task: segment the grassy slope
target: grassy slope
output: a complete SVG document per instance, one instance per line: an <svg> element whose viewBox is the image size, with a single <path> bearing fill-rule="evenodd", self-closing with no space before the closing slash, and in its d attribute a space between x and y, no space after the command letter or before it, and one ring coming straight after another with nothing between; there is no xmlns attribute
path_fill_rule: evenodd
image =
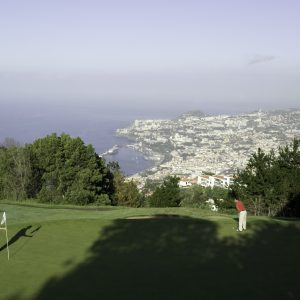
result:
<svg viewBox="0 0 300 300"><path fill-rule="evenodd" d="M20 206L0 204L0 209L7 212L9 225L10 247L10 261L7 261L4 232L0 232L0 262L1 266L0 279L0 299L199 299L240 298L240 293L244 293L243 299L296 299L299 292L297 278L299 271L300 221L273 220L266 218L250 217L248 223L249 230L245 233L238 233L233 229L236 225L233 217L228 215L218 215L205 211L181 208L158 209L142 208L138 209L122 208L100 211ZM182 215L175 217L152 219L125 219L130 216L151 215L155 214ZM33 236L27 238L24 234Z"/></svg>

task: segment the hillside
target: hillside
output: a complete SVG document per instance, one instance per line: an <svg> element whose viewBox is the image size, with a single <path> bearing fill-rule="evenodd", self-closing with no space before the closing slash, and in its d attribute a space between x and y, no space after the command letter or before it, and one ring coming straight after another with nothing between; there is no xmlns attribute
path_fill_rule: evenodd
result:
<svg viewBox="0 0 300 300"><path fill-rule="evenodd" d="M184 114L173 120L136 120L130 127L117 130L117 135L134 138L135 142L128 146L143 152L145 156L156 161L156 167L134 177L142 181L146 178L160 179L170 174L179 175L201 174L201 172L211 172L217 174L231 174L244 167L251 154L255 152L259 147L267 151L277 148L291 142L293 138L300 138L300 110L293 109L285 111L256 112L231 116L227 115L208 116L200 112Z"/></svg>

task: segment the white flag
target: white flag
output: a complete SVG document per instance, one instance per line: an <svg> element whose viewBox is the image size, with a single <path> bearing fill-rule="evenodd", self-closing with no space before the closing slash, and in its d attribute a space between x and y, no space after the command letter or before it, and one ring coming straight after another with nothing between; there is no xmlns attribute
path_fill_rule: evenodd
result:
<svg viewBox="0 0 300 300"><path fill-rule="evenodd" d="M6 213L4 212L2 217L1 224L2 226L5 222L6 225Z"/></svg>

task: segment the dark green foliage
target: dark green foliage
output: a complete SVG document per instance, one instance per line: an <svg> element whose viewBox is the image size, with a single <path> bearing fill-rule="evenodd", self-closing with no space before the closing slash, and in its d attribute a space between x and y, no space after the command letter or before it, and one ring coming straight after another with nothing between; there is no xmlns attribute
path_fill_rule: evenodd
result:
<svg viewBox="0 0 300 300"><path fill-rule="evenodd" d="M204 188L204 192L206 200L207 199L212 198L212 199L217 200L221 199L224 200L228 198L229 196L229 194L228 189L221 187L216 186L212 187L208 187Z"/></svg>
<svg viewBox="0 0 300 300"><path fill-rule="evenodd" d="M126 206L137 207L141 206L141 196L139 192L136 184L132 181L125 181L125 178L121 171L115 171L114 176L114 181L113 179L114 185L113 204L116 205Z"/></svg>
<svg viewBox="0 0 300 300"><path fill-rule="evenodd" d="M184 207L205 207L206 205L205 201L208 199L205 194L205 188L199 185L195 185L191 187L191 188L183 190L182 196L183 195L180 205Z"/></svg>
<svg viewBox="0 0 300 300"><path fill-rule="evenodd" d="M116 161L111 161L109 162L108 162L107 166L113 174L117 172L120 172L121 170L118 162Z"/></svg>
<svg viewBox="0 0 300 300"><path fill-rule="evenodd" d="M26 197L27 193L30 188L31 169L29 155L28 151L16 144L11 144L11 142L8 146L4 146L0 147L0 199L4 199L7 198L17 200Z"/></svg>
<svg viewBox="0 0 300 300"><path fill-rule="evenodd" d="M86 146L80 138L72 138L66 134L59 136L53 134L38 140L28 147L32 156L32 166L35 174L36 189L36 196L44 202L59 202L72 203L82 205L97 202L99 195L108 193L107 188L109 179L108 176L109 171L105 165L104 161L97 155L91 145Z"/></svg>
<svg viewBox="0 0 300 300"><path fill-rule="evenodd" d="M281 199L285 199L284 205L278 213L279 215L300 217L300 139L295 139L292 144L279 148L279 154L275 166L277 173L277 177L279 172L281 176L280 184L276 185L276 189L281 196Z"/></svg>
<svg viewBox="0 0 300 300"><path fill-rule="evenodd" d="M247 205L248 209L252 209L255 215L259 215L264 212L265 206L267 199L267 195L270 195L273 190L274 183L275 177L270 175L272 175L272 171L274 159L274 154L273 150L270 154L263 153L265 152L259 148L257 153L254 153L249 160L247 165L245 169L237 174L235 181L234 189L239 197L237 198L242 198Z"/></svg>
<svg viewBox="0 0 300 300"><path fill-rule="evenodd" d="M153 193L156 189L158 187L159 187L162 182L158 180L154 180L146 179L146 180L145 184L143 188L143 192L146 196Z"/></svg>
<svg viewBox="0 0 300 300"><path fill-rule="evenodd" d="M93 203L103 203L107 204L109 198L113 193L113 177L112 173L103 160L96 153L91 145L85 145L83 141L79 138L72 138L66 134L59 135L53 134L37 140L32 144L27 145L23 147L13 145L8 147L4 146L0 148L0 197L14 199L37 198L42 202L57 203L69 203L83 205Z"/></svg>
<svg viewBox="0 0 300 300"><path fill-rule="evenodd" d="M179 179L178 177L177 177L170 176L166 178L161 186L157 187L153 194L149 197L149 205L152 207L178 207L182 199L180 189L178 185Z"/></svg>
<svg viewBox="0 0 300 300"><path fill-rule="evenodd" d="M212 187L214 188L207 187L205 190L207 195L209 195L209 199L210 198L214 199L215 203L220 210L228 210L235 209L235 204L233 200L234 199L231 194L229 189L220 187Z"/></svg>
<svg viewBox="0 0 300 300"><path fill-rule="evenodd" d="M236 196L244 200L249 210L253 211L254 215L267 214L271 216L277 215L288 216L300 216L300 152L299 150L300 140L295 139L291 144L284 147L279 147L277 156L273 150L269 153L265 153L260 149L250 158L245 169L236 175L233 191Z"/></svg>
<svg viewBox="0 0 300 300"><path fill-rule="evenodd" d="M81 205L95 204L98 205L123 205L136 207L141 206L141 196L134 182L126 182L117 162L111 162L106 165L105 161L97 155L91 145L85 145L83 141L79 138L72 138L66 134L59 136L56 134L52 134L37 140L32 144L22 147L11 141L0 148L0 199L8 198L15 199L38 198L41 202L52 203L65 203Z"/></svg>
<svg viewBox="0 0 300 300"><path fill-rule="evenodd" d="M190 188L183 191L183 198L180 205L184 207L192 207L207 208L208 206L206 202L209 199L213 199L219 209L230 209L234 208L234 202L229 190L225 188L217 187L206 187L195 185Z"/></svg>

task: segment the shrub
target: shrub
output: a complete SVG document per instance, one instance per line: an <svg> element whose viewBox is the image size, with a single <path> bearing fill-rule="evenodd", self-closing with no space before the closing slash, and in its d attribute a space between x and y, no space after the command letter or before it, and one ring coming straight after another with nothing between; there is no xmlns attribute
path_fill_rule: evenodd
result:
<svg viewBox="0 0 300 300"><path fill-rule="evenodd" d="M149 197L149 205L152 207L175 207L179 206L180 203L182 198L179 186L178 187L179 178L170 176L166 178L161 186L157 187L153 194Z"/></svg>

